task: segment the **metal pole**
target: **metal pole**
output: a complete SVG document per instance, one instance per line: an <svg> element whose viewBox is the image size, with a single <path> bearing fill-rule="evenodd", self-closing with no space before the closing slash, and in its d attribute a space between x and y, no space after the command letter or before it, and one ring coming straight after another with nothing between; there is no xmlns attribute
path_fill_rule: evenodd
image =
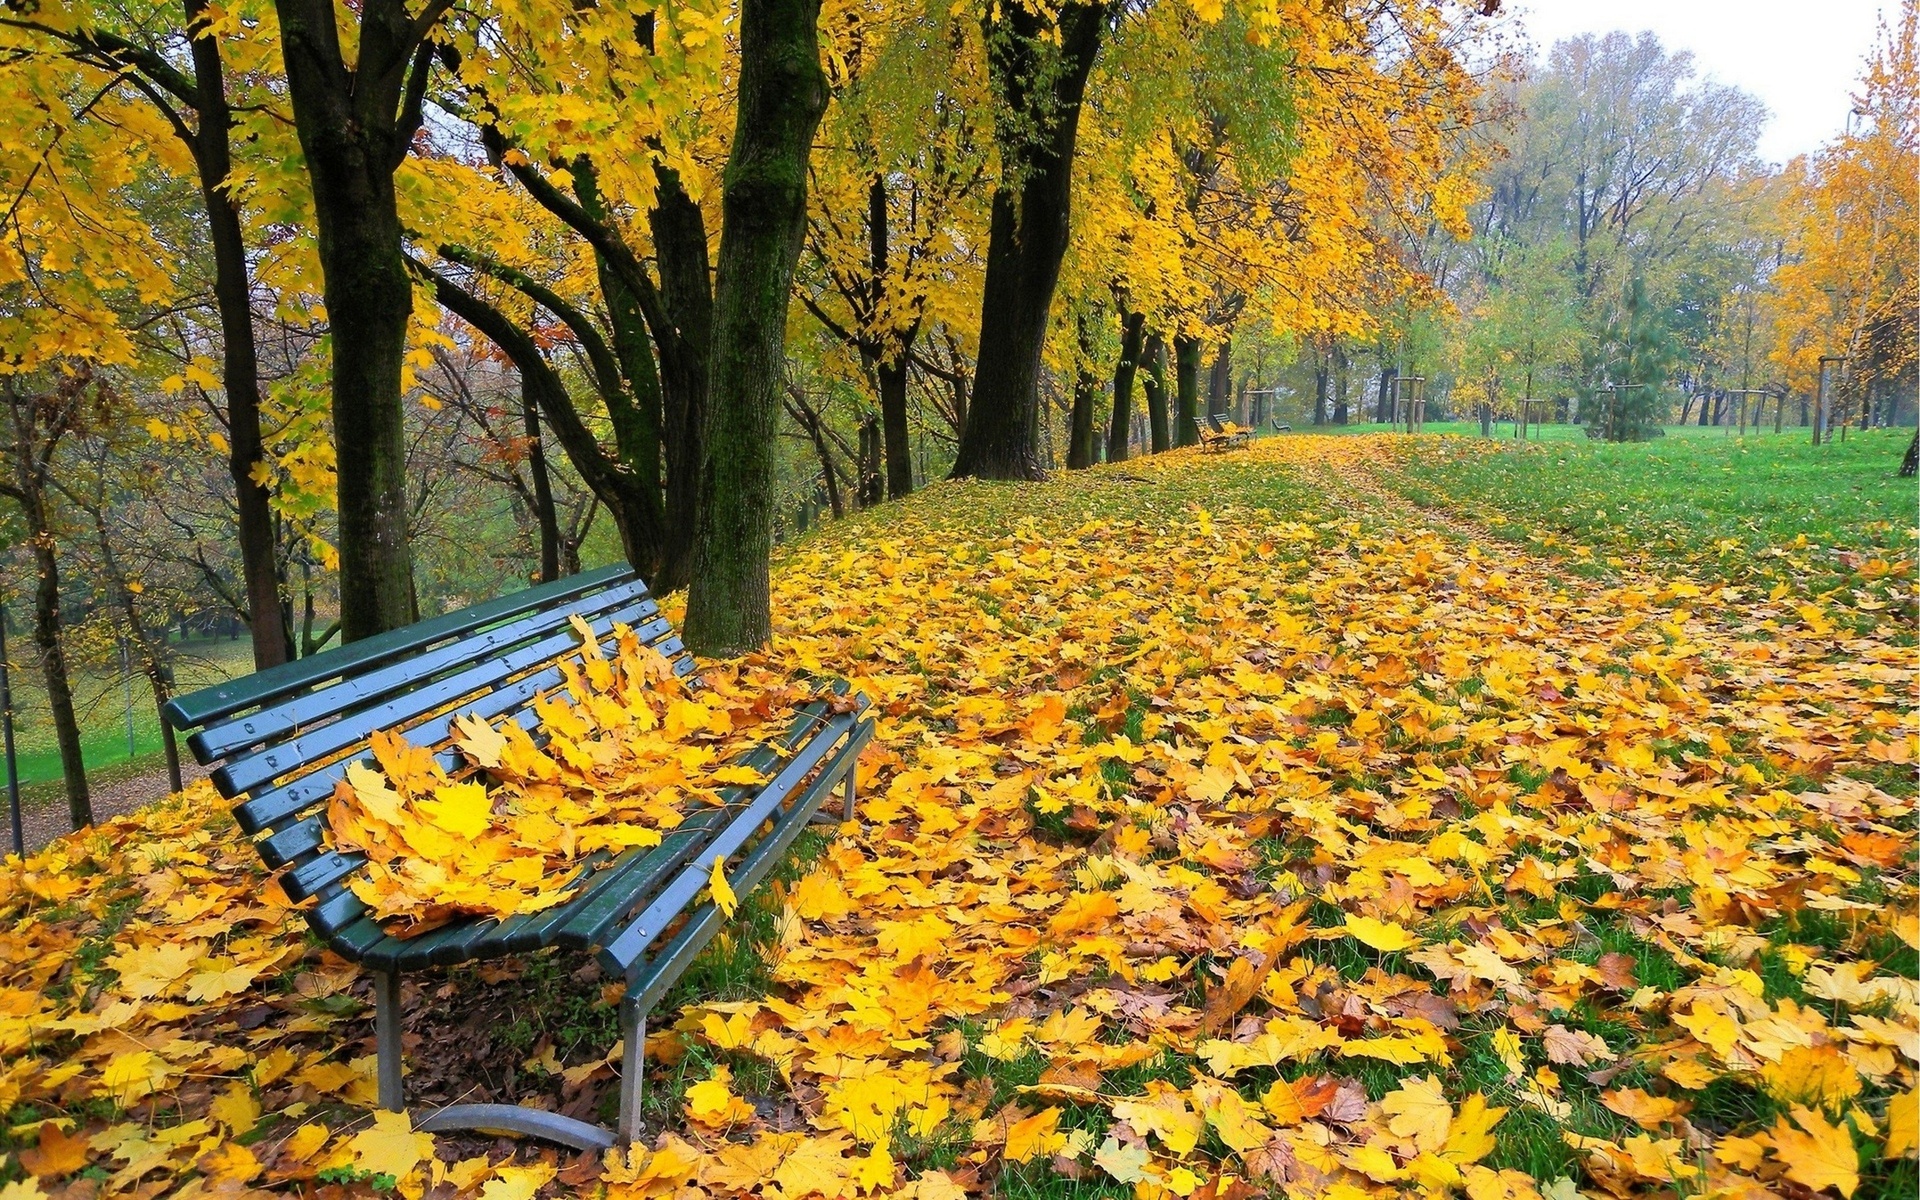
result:
<svg viewBox="0 0 1920 1200"><path fill-rule="evenodd" d="M13 729L13 709L5 638L6 622L4 607L0 605L0 733L4 739L4 762L8 789L13 851L16 856L24 857L24 836Z"/></svg>

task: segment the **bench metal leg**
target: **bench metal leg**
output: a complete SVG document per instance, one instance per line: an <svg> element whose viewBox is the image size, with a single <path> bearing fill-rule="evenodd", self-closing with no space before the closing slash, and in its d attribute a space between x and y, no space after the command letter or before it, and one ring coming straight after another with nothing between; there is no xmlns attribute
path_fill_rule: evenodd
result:
<svg viewBox="0 0 1920 1200"><path fill-rule="evenodd" d="M620 1080L619 1112L615 1133L616 1144L625 1146L639 1139L641 1130L641 1107L646 1031L646 1013L635 999L630 996L622 999L620 1022L624 1044Z"/></svg>
<svg viewBox="0 0 1920 1200"><path fill-rule="evenodd" d="M404 1107L400 991L399 972L374 971L373 976L375 1003L378 1105L382 1110L401 1111Z"/></svg>
<svg viewBox="0 0 1920 1200"><path fill-rule="evenodd" d="M848 822L857 820L857 803L856 786L857 762L850 764L844 778L843 809L842 820Z"/></svg>

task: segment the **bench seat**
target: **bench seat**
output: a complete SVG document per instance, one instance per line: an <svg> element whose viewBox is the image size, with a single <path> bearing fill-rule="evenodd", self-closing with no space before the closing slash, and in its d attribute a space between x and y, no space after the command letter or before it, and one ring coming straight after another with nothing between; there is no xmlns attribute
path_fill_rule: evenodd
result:
<svg viewBox="0 0 1920 1200"><path fill-rule="evenodd" d="M796 709L783 731L731 760L754 769L763 782L720 789L719 803L694 809L655 846L592 854L552 887L578 892L546 910L507 917L458 919L411 938L389 936L350 887L367 858L329 846L324 807L352 762L373 763L369 740L376 731L395 731L432 754L450 775L467 767L452 739L455 718L475 714L497 727L513 720L542 742L533 701L565 684L562 663L583 657L576 618L606 647L619 625L668 658L675 674L697 688L692 662L645 586L630 569L616 566L549 583L177 698L164 711L171 728L181 731L263 859L330 949L374 973L381 1107L403 1108L398 980L404 973L551 948L593 953L603 970L626 980L620 1023L626 1040L619 1125L613 1131L551 1113L502 1105L457 1105L415 1121L419 1129L503 1128L590 1149L631 1140L637 1130L646 1015L726 921L711 900L696 905L718 856L736 893L744 896L774 868L836 787L845 788L841 819L854 820L855 761L874 730L863 699L838 682Z"/></svg>

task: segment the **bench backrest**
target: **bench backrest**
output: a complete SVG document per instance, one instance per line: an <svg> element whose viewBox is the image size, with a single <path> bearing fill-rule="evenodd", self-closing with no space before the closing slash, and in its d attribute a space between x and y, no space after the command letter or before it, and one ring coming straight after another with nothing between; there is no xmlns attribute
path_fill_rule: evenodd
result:
<svg viewBox="0 0 1920 1200"><path fill-rule="evenodd" d="M460 765L449 736L455 716L475 713L496 725L509 718L532 730L536 722L532 700L564 682L559 663L581 655L581 641L569 618L579 616L608 648L615 623L629 626L640 640L669 657L679 675L690 675L694 665L642 581L626 566L583 573L391 631L174 699L163 712L201 764L215 765L210 777L270 867L290 866L282 885L294 900L319 899L309 917L321 934L330 934L366 911L344 886L366 860L360 854L335 852L326 845L323 807L352 761L372 762L368 739L379 730L403 732L407 741L434 751L444 769Z"/></svg>

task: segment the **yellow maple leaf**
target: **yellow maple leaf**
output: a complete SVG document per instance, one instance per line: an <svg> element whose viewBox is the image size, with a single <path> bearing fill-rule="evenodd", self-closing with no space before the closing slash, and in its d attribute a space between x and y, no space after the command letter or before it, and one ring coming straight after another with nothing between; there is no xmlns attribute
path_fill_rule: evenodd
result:
<svg viewBox="0 0 1920 1200"><path fill-rule="evenodd" d="M1420 1152L1437 1152L1446 1144L1452 1120L1452 1110L1438 1077L1430 1075L1422 1079L1409 1079L1397 1090L1381 1099L1381 1108L1388 1118L1388 1128L1397 1136L1411 1140Z"/></svg>
<svg viewBox="0 0 1920 1200"><path fill-rule="evenodd" d="M532 1200L541 1187L554 1178L558 1171L552 1164L535 1163L527 1166L500 1166L482 1188L479 1200Z"/></svg>
<svg viewBox="0 0 1920 1200"><path fill-rule="evenodd" d="M754 1114L754 1107L731 1092L731 1073L729 1068L723 1065L715 1068L713 1075L706 1080L691 1085L687 1092L687 1110L695 1121L713 1128L727 1127L751 1118Z"/></svg>
<svg viewBox="0 0 1920 1200"><path fill-rule="evenodd" d="M204 954L206 945L196 942L161 942L120 951L106 958L106 966L119 973L119 989L135 998L150 999L165 995L173 991L177 982L188 973Z"/></svg>
<svg viewBox="0 0 1920 1200"><path fill-rule="evenodd" d="M1601 1093L1601 1102L1610 1110L1633 1121L1647 1129L1653 1129L1674 1121L1687 1109L1685 1105L1670 1098L1654 1096L1640 1089L1622 1089Z"/></svg>
<svg viewBox="0 0 1920 1200"><path fill-rule="evenodd" d="M406 1181L422 1160L432 1155L433 1135L414 1131L408 1113L381 1110L373 1113L373 1125L349 1138L346 1148L353 1156L353 1166L372 1175L385 1175L402 1182Z"/></svg>
<svg viewBox="0 0 1920 1200"><path fill-rule="evenodd" d="M1775 1154L1785 1166L1787 1177L1816 1191L1829 1187L1837 1189L1843 1197L1851 1197L1859 1182L1859 1159L1852 1135L1845 1122L1830 1124L1818 1110L1795 1106L1790 1109L1792 1124L1785 1116L1777 1118L1776 1125L1769 1133Z"/></svg>
<svg viewBox="0 0 1920 1200"><path fill-rule="evenodd" d="M1920 1090L1911 1090L1894 1095L1888 1102L1886 1113L1887 1131L1882 1153L1886 1159L1898 1159L1912 1154L1920 1145Z"/></svg>
<svg viewBox="0 0 1920 1200"><path fill-rule="evenodd" d="M1345 929L1351 937L1376 950L1383 952L1394 952L1410 949L1420 944L1420 939L1399 924L1349 913L1345 918Z"/></svg>
<svg viewBox="0 0 1920 1200"><path fill-rule="evenodd" d="M717 854L713 860L710 873L709 886L711 897L724 916L731 918L737 909L737 898L724 873L724 858Z"/></svg>
<svg viewBox="0 0 1920 1200"><path fill-rule="evenodd" d="M457 839L466 840L475 839L492 825L492 803L484 784L471 780L437 787L431 799L421 801L417 807L423 816L441 830Z"/></svg>
<svg viewBox="0 0 1920 1200"><path fill-rule="evenodd" d="M1457 1164L1474 1163L1492 1153L1496 1144L1492 1131L1508 1110L1488 1106L1482 1093L1475 1092L1463 1101L1448 1134L1440 1157Z"/></svg>
<svg viewBox="0 0 1920 1200"><path fill-rule="evenodd" d="M1138 1133L1155 1135L1177 1157L1184 1157L1194 1151L1205 1128L1205 1119L1189 1109L1185 1098L1180 1091L1158 1081L1152 1081L1146 1097L1119 1101L1112 1106L1113 1116L1130 1124Z"/></svg>
<svg viewBox="0 0 1920 1200"><path fill-rule="evenodd" d="M1861 1091L1862 1083L1858 1071L1838 1049L1831 1045L1795 1046L1787 1048L1778 1061L1765 1064L1760 1073L1764 1090L1776 1100L1822 1107L1836 1112Z"/></svg>
<svg viewBox="0 0 1920 1200"><path fill-rule="evenodd" d="M1050 1155L1066 1144L1065 1135L1057 1132L1058 1121L1062 1110L1057 1107L1049 1107L1008 1127L1005 1152L1005 1156L1009 1161L1021 1163L1043 1155Z"/></svg>

